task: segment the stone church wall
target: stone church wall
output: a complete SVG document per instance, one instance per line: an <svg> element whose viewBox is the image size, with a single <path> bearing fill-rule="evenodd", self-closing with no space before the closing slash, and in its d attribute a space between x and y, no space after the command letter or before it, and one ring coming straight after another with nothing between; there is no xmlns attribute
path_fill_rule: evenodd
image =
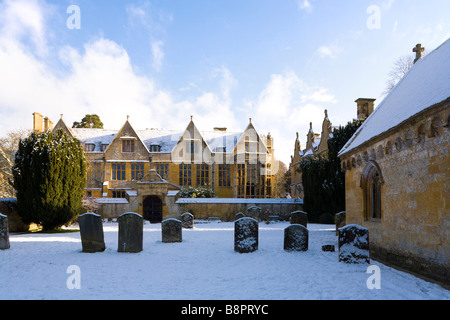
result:
<svg viewBox="0 0 450 320"><path fill-rule="evenodd" d="M450 165L449 101L418 115L383 135L370 144L366 144L347 154L341 159L343 168L346 172L346 204L347 224L357 224L370 229L371 255L380 259L439 280L448 281L450 266ZM363 170L369 161L374 162L379 166L384 181L381 187L381 219L373 219L365 216L364 192L361 186Z"/></svg>

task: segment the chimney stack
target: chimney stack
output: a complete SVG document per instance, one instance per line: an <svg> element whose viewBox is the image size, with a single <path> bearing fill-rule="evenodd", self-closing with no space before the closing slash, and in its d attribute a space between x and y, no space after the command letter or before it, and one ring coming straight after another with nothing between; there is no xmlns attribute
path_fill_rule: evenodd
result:
<svg viewBox="0 0 450 320"><path fill-rule="evenodd" d="M357 119L360 120L366 120L374 110L374 103L377 99L360 98L355 101L357 104Z"/></svg>

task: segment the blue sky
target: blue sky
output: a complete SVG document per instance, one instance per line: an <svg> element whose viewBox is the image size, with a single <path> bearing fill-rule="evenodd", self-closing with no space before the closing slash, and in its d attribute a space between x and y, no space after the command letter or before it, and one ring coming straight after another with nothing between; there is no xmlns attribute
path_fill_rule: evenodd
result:
<svg viewBox="0 0 450 320"><path fill-rule="evenodd" d="M450 2L446 0L350 0L346 1L326 0L148 0L136 1L102 0L70 1L30 0L2 0L0 7L0 136L18 128L32 128L32 112L37 111L56 122L62 113L68 124L78 121L87 113L98 113L107 128L120 128L129 114L132 124L138 129L153 127L171 129L186 128L191 114L200 130L208 130L218 126L242 131L250 119L261 134L271 133L275 140L276 156L287 164L293 151L295 136L298 131L304 148L309 123L313 122L313 129L320 133L325 108L333 125L342 125L356 117L356 99L360 97L375 98L380 102L389 71L397 57L412 53L412 48L419 42L430 51L450 37ZM75 4L80 10L80 29L69 29L66 22L75 16L66 9Z"/></svg>

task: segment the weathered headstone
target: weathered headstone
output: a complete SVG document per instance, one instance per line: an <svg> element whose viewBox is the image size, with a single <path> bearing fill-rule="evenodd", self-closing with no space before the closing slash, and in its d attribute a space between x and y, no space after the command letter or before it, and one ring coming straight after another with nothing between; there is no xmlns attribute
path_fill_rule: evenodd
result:
<svg viewBox="0 0 450 320"><path fill-rule="evenodd" d="M0 214L0 250L3 250L11 248L10 247L9 236L8 221L8 217L5 215Z"/></svg>
<svg viewBox="0 0 450 320"><path fill-rule="evenodd" d="M338 229L344 227L346 223L346 212L344 211L341 212L336 214L335 217L336 231L336 235L338 235Z"/></svg>
<svg viewBox="0 0 450 320"><path fill-rule="evenodd" d="M369 242L369 233L368 229L362 227L357 225L352 224L338 229L339 233L338 239L339 255L339 261L350 263L370 263Z"/></svg>
<svg viewBox="0 0 450 320"><path fill-rule="evenodd" d="M322 247L322 251L327 252L335 252L335 246L333 245L323 245Z"/></svg>
<svg viewBox="0 0 450 320"><path fill-rule="evenodd" d="M306 229L307 227L307 221L308 221L307 217L307 213L302 211L295 211L290 214L290 223L293 224L298 224L303 225Z"/></svg>
<svg viewBox="0 0 450 320"><path fill-rule="evenodd" d="M234 250L240 253L249 253L258 250L258 223L256 219L245 217L235 221L234 249Z"/></svg>
<svg viewBox="0 0 450 320"><path fill-rule="evenodd" d="M133 213L125 213L118 217L119 227L118 252L130 252L134 253L139 252L143 250L143 218L139 214Z"/></svg>
<svg viewBox="0 0 450 320"><path fill-rule="evenodd" d="M298 224L294 224L284 229L284 250L289 251L308 251L308 232L307 228L302 225Z"/></svg>
<svg viewBox="0 0 450 320"><path fill-rule="evenodd" d="M194 216L190 213L187 212L181 215L181 220L182 226L183 228L192 229L194 226Z"/></svg>
<svg viewBox="0 0 450 320"><path fill-rule="evenodd" d="M261 208L256 206L252 206L247 209L247 217L249 217L255 219L256 221L260 221L261 219Z"/></svg>
<svg viewBox="0 0 450 320"><path fill-rule="evenodd" d="M246 216L241 212L237 213L235 216L235 220L237 220Z"/></svg>
<svg viewBox="0 0 450 320"><path fill-rule="evenodd" d="M86 213L78 217L78 221L79 225L82 244L82 251L90 253L101 252L105 250L104 236L101 216L93 213Z"/></svg>
<svg viewBox="0 0 450 320"><path fill-rule="evenodd" d="M162 231L162 242L167 243L183 242L182 241L182 222L176 219L167 219L163 221L162 221L161 225Z"/></svg>
<svg viewBox="0 0 450 320"><path fill-rule="evenodd" d="M265 209L261 214L260 219L261 221L265 221L267 222L269 221L269 217L272 216L272 211L269 209Z"/></svg>

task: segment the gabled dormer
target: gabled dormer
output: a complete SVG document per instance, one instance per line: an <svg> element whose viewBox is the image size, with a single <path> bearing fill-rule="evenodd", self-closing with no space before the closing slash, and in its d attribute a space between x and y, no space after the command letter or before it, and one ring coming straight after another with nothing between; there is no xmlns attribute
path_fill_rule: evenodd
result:
<svg viewBox="0 0 450 320"><path fill-rule="evenodd" d="M106 159L115 160L129 161L136 160L142 160L149 161L149 152L147 148L138 135L135 130L132 126L129 121L129 117L127 117L127 120L109 145L104 152Z"/></svg>
<svg viewBox="0 0 450 320"><path fill-rule="evenodd" d="M58 130L62 130L68 135L73 138L74 136L73 132L69 126L64 122L63 118L63 114L61 114L61 116L59 120L55 126L53 127L52 132L56 132Z"/></svg>
<svg viewBox="0 0 450 320"><path fill-rule="evenodd" d="M191 120L184 132L175 146L172 151L172 161L179 163L211 163L211 155L212 153L208 145L200 132L194 123L192 115Z"/></svg>
<svg viewBox="0 0 450 320"><path fill-rule="evenodd" d="M243 162L247 160L252 160L256 161L260 158L265 160L265 156L270 153L264 141L258 133L252 123L252 119L250 117L250 121L247 127L237 142L234 149L234 153L237 157L238 163Z"/></svg>

